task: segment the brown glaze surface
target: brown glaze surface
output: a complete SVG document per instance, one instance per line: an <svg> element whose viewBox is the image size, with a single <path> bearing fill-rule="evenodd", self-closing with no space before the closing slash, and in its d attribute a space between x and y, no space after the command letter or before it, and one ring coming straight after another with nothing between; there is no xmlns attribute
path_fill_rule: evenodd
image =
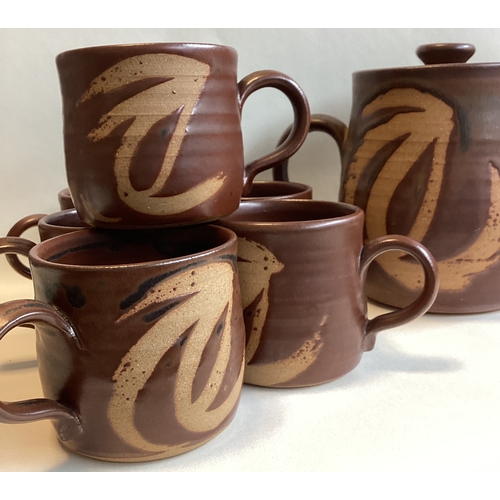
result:
<svg viewBox="0 0 500 500"><path fill-rule="evenodd" d="M122 228L191 224L213 220L236 210L244 190L248 191L255 175L290 156L300 147L307 133L309 114L308 103L302 91L292 79L278 72L263 71L250 74L238 84L236 78L237 52L229 47L200 44L153 43L145 44L84 48L66 52L57 57L63 102L66 167L69 187L79 214L88 224L99 227ZM285 93L293 105L295 117L294 135L281 148L244 167L240 119L242 106L251 93L265 86L277 88Z"/></svg>
<svg viewBox="0 0 500 500"><path fill-rule="evenodd" d="M243 201L238 210L218 223L232 229L238 236L238 265L247 336L245 382L257 385L277 387L293 387L315 385L333 380L352 370L359 362L364 351L372 349L378 331L405 323L425 313L433 302L437 289L435 262L427 251L420 245L404 237L385 237L363 246L363 212L352 205L309 200ZM421 297L409 308L368 320L366 316L367 306L364 284L365 271L376 256L391 249L404 250L420 260L425 268L427 284Z"/></svg>
<svg viewBox="0 0 500 500"><path fill-rule="evenodd" d="M60 437L66 447L85 455L110 461L144 461L176 455L198 447L222 431L233 419L238 404L243 376L244 327L238 281L236 277L236 237L223 227L202 226L195 228L120 233L84 230L46 240L33 248L30 255L36 299L15 301L0 305L0 338L18 323L35 323L40 378L46 400L0 404L0 422L11 423L53 418ZM17 249L25 254L21 238L9 238L21 241Z"/></svg>

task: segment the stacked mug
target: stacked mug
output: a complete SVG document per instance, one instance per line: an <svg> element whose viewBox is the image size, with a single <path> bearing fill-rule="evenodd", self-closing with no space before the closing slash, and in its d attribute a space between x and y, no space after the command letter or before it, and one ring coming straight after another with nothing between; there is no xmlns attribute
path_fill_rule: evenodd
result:
<svg viewBox="0 0 500 500"><path fill-rule="evenodd" d="M47 216L35 215L21 220L0 243L0 250L25 275L33 279L35 300L19 299L0 305L0 338L17 325L35 325L40 377L45 398L11 403L0 402L0 421L8 424L52 418L60 439L70 449L90 457L112 461L142 461L174 456L200 446L228 427L236 412L243 382L270 387L301 387L332 381L356 367L363 352L373 348L376 332L405 323L427 312L436 297L438 282L436 263L424 246L404 236L385 236L363 243L364 211L349 204L313 200L309 187L280 182L253 182L258 172L279 166L297 151L307 136L310 119L308 102L299 86L287 76L275 71L256 71L237 83L235 49L216 45L156 43L85 48L62 53L57 59L63 101L66 168L71 199L60 193L60 203L74 203L75 208ZM264 86L282 90L293 105L295 121L289 134L272 153L244 166L240 120L242 107L249 95ZM365 287L367 267L379 255L390 250L407 253L423 265L423 290L410 305L368 320ZM37 223L42 243L35 244L18 236L27 226ZM22 268L14 253L27 255L31 268Z"/></svg>

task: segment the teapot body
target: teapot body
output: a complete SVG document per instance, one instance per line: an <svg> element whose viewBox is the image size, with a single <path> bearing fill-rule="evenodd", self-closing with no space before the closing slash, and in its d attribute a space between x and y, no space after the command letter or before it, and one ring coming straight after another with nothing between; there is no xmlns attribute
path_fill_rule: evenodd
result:
<svg viewBox="0 0 500 500"><path fill-rule="evenodd" d="M347 136L342 147L342 176L339 200L359 206L366 212L365 238L369 240L388 234L402 234L420 242L430 250L438 262L441 279L439 294L431 311L442 313L467 313L500 310L500 65L459 63L357 72L353 76L353 106ZM369 298L391 306L405 307L422 291L423 271L413 259L393 251L380 256L370 268L367 291Z"/></svg>

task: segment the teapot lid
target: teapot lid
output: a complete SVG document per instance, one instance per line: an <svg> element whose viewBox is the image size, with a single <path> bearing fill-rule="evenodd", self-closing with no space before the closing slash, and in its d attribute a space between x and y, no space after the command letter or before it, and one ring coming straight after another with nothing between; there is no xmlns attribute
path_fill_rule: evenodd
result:
<svg viewBox="0 0 500 500"><path fill-rule="evenodd" d="M387 76L390 74L404 74L408 76L415 74L414 72L422 73L431 72L431 74L439 73L444 70L447 73L451 71L458 77L462 76L462 71L472 74L477 70L481 72L493 67L500 69L500 63L487 63L465 64L472 56L475 52L474 45L466 43L435 43L420 45L416 50L416 54L424 64L423 66L400 67L377 69L363 70L353 73L363 78L369 75L376 77Z"/></svg>
<svg viewBox="0 0 500 500"><path fill-rule="evenodd" d="M462 43L434 43L417 46L416 54L425 65L460 63L466 63L475 52L475 48L472 44Z"/></svg>

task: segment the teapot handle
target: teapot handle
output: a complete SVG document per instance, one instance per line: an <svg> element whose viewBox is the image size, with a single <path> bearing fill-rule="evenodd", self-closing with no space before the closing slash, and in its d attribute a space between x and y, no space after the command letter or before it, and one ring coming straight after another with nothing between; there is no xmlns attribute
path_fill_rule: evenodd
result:
<svg viewBox="0 0 500 500"><path fill-rule="evenodd" d="M329 115L323 114L311 114L309 132L314 131L319 131L324 132L331 136L335 141L339 148L342 157L344 144L347 133L347 126L341 121ZM288 159L273 168L273 180L289 181L288 166ZM282 144L288 137L291 131L291 125L285 131L279 140L278 145Z"/></svg>

